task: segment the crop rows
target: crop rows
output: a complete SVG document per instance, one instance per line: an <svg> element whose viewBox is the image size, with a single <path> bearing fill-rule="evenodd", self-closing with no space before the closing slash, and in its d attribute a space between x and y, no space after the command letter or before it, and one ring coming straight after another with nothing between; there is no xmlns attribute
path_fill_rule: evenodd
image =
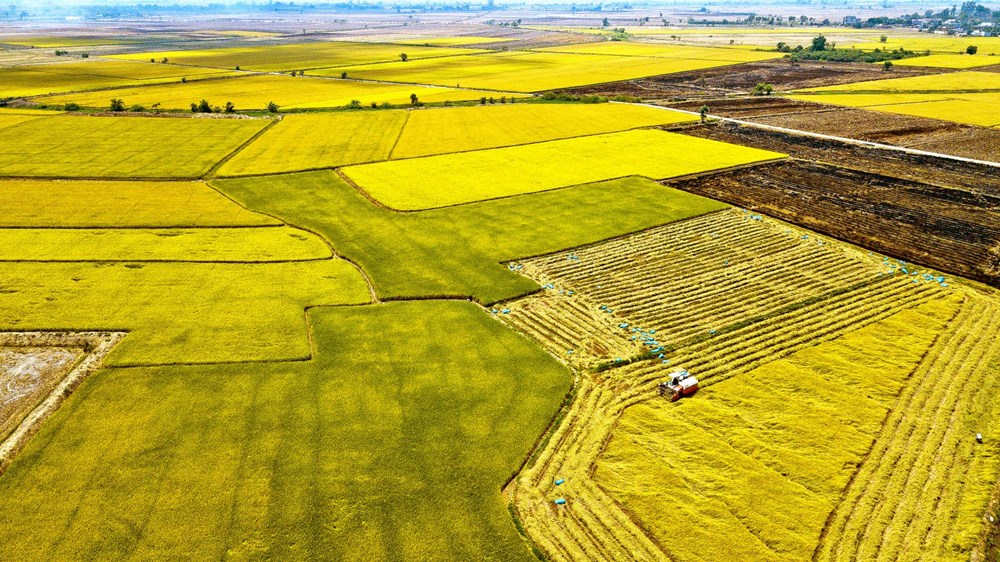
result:
<svg viewBox="0 0 1000 562"><path fill-rule="evenodd" d="M662 292L659 297L645 301L647 309L684 296L689 272L695 272L700 284L715 281L715 308L755 298L755 283L769 286L771 298L785 291L798 299L794 306L781 306L782 300L744 312L740 322L731 316L729 329L710 337L668 338L679 343L666 362L659 359L637 362L579 378L574 400L527 468L514 480L508 491L531 538L553 559L653 560L670 558L669 549L655 541L635 518L592 480L595 463L626 408L656 397L656 386L675 366L691 369L706 387L823 341L830 340L942 295L945 289L934 283L914 283L904 276L877 275L878 269L857 258L783 230L780 225L741 217L740 211L726 211L578 250L525 261L525 270L541 282L553 281L546 292L533 297L530 318L514 302L503 319L539 339L552 351L575 340L559 334L571 303L576 307L576 319L601 310L580 311L580 306L597 291L606 299L620 294L635 279ZM798 263L815 264L817 255L832 266L806 265L807 271L829 271L828 275L790 275ZM740 263L739 275L725 275L713 262L722 262L724 248L732 264ZM613 331L628 333L617 326L635 320L627 315L611 321ZM627 304L612 303L618 310L605 316L618 316ZM785 275L775 274L776 264L786 264ZM552 501L563 496L568 503L558 507ZM573 296L557 294L578 287ZM595 329L609 322L587 323ZM560 487L553 484L557 479L566 479ZM637 305L634 314L642 314L644 309ZM585 324L574 324L575 332Z"/></svg>
<svg viewBox="0 0 1000 562"><path fill-rule="evenodd" d="M830 519L816 553L815 560L928 560L961 559L978 537L985 501L976 502L988 496L997 461L972 439L996 408L996 359L1000 353L1000 341L994 337L1000 330L1000 310L995 301L972 293L946 333L941 336L912 377L913 381L903 392L874 445Z"/></svg>

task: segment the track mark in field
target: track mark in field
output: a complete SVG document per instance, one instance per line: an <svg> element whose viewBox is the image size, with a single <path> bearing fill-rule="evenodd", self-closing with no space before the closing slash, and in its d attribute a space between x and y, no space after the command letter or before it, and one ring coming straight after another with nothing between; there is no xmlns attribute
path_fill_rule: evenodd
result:
<svg viewBox="0 0 1000 562"><path fill-rule="evenodd" d="M386 158L387 160L391 160L394 152L400 141L402 137L411 114L409 110L405 114L404 122L400 127L399 132Z"/></svg>
<svg viewBox="0 0 1000 562"><path fill-rule="evenodd" d="M944 296L948 292L935 276L900 274L897 267L862 251L735 208L564 252L513 262L508 266L531 277L543 286L543 292L490 309L497 318L532 337L579 372L575 396L533 459L506 488L528 534L552 560L670 560L668 550L592 478L595 465L626 408L657 397L657 384L679 366L691 370L706 387ZM553 502L560 496L568 501L560 507Z"/></svg>
<svg viewBox="0 0 1000 562"><path fill-rule="evenodd" d="M262 136L274 126L280 123L281 119L271 119L268 124L263 127L248 139L233 150L219 161L214 164L203 176L205 178L211 178L215 176L218 171L228 162L243 150Z"/></svg>

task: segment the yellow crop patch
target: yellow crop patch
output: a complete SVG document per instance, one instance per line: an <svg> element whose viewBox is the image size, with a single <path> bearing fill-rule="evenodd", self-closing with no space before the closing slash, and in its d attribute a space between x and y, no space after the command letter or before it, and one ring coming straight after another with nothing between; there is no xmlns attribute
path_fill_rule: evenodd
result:
<svg viewBox="0 0 1000 562"><path fill-rule="evenodd" d="M961 72L915 76L895 79L867 81L831 86L824 86L802 90L802 92L815 92L824 93L828 92L887 93L917 93L985 91L1000 91L1000 73L969 71Z"/></svg>
<svg viewBox="0 0 1000 562"><path fill-rule="evenodd" d="M411 59L447 56L471 53L476 50L439 47L405 46L388 44L336 41L331 42L276 45L257 45L242 47L142 53L115 55L121 60L161 60L165 58L171 63L187 65L231 69L239 67L243 70L272 71L306 70L327 67L383 62L399 60L404 53Z"/></svg>
<svg viewBox="0 0 1000 562"><path fill-rule="evenodd" d="M893 64L899 66L910 66L940 68L957 69L968 69L996 65L1000 65L1000 61L997 57L976 55L972 56L965 54L931 54L933 55L902 59L897 61L893 61Z"/></svg>
<svg viewBox="0 0 1000 562"><path fill-rule="evenodd" d="M386 160L407 117L407 112L399 110L340 112L289 115L219 169L219 176L229 176L293 171Z"/></svg>
<svg viewBox="0 0 1000 562"><path fill-rule="evenodd" d="M680 405L657 399L627 410L607 449L598 460L595 478L679 559L809 560L829 513L834 508L857 463L863 459L906 380L956 310L959 299L949 298L907 310L834 340L808 348L706 389L697 399Z"/></svg>
<svg viewBox="0 0 1000 562"><path fill-rule="evenodd" d="M267 120L116 117L93 117L64 115L37 119L17 126L0 129L0 175L17 176L71 177L190 177L199 177L267 124Z"/></svg>
<svg viewBox="0 0 1000 562"><path fill-rule="evenodd" d="M313 260L333 257L330 249L317 235L286 226L269 227L194 228L190 229L134 229L26 228L0 229L0 261L122 261L256 262Z"/></svg>
<svg viewBox="0 0 1000 562"><path fill-rule="evenodd" d="M893 50L901 48L916 52L929 51L933 54L954 54L965 53L968 46L976 46L978 50L977 56L1000 54L1000 37L961 37L942 35L920 34L914 34L907 36L890 36L885 44L874 40L867 42L857 42L853 44L842 43L843 46L871 50L876 48Z"/></svg>
<svg viewBox="0 0 1000 562"><path fill-rule="evenodd" d="M570 45L540 49L541 51L550 52L650 57L661 58L668 58L676 60L695 60L729 62L734 63L753 62L781 58L783 53L727 48L680 46L658 43L620 42L616 41Z"/></svg>
<svg viewBox="0 0 1000 562"><path fill-rule="evenodd" d="M693 121L698 118L686 114L630 104L597 104L591 105L569 104L507 104L412 111L392 153L392 158L404 158L507 146L625 130L635 128Z"/></svg>
<svg viewBox="0 0 1000 562"><path fill-rule="evenodd" d="M381 64L331 68L315 72L321 75L337 76L346 71L350 77L410 83L468 87L523 92L531 92L659 75L736 64L732 61L714 60L674 59L662 57L626 57L611 55L546 52L516 52L512 51Z"/></svg>
<svg viewBox="0 0 1000 562"><path fill-rule="evenodd" d="M346 175L373 197L389 207L402 210L418 210L535 192L633 175L664 178L780 158L781 154L661 131L637 130L504 148L354 166L343 169Z"/></svg>
<svg viewBox="0 0 1000 562"><path fill-rule="evenodd" d="M201 78L233 74L222 70L137 62L112 61L95 61L13 67L0 67L0 97L22 97L103 88L163 82L180 82L182 78ZM110 94L102 94L103 102L98 105L107 106Z"/></svg>
<svg viewBox="0 0 1000 562"><path fill-rule="evenodd" d="M203 99L220 106L232 101L238 110L263 109L271 101L285 109L322 108L341 108L356 99L366 106L372 103L410 104L410 94L416 94L421 102L435 102L471 100L490 95L500 95L495 92L398 84L390 84L310 77L293 77L285 75L256 75L230 79L168 84L137 88L129 88L47 97L43 101L53 104L77 103L89 107L106 107L112 97L123 99L129 105L137 103L149 107L156 104L165 109L186 109Z"/></svg>
<svg viewBox="0 0 1000 562"><path fill-rule="evenodd" d="M0 227L179 227L202 226L248 226L281 225L280 221L268 216L247 210L201 182L82 181L62 180L0 180Z"/></svg>

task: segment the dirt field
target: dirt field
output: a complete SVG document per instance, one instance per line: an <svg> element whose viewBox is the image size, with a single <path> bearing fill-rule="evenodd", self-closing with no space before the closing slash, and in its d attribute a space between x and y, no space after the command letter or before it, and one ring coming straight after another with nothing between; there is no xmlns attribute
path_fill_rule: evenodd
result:
<svg viewBox="0 0 1000 562"><path fill-rule="evenodd" d="M696 112L703 104L707 104L713 114L762 124L901 146L983 160L1000 161L1000 130L965 125L941 120L887 113L862 109L847 108L774 97L758 97L705 101L665 102L667 106Z"/></svg>
<svg viewBox="0 0 1000 562"><path fill-rule="evenodd" d="M974 189L936 185L808 161L789 161L669 184L674 187L722 200L789 221L856 244L944 271L1000 286L1000 187L987 185Z"/></svg>
<svg viewBox="0 0 1000 562"><path fill-rule="evenodd" d="M746 94L759 83L770 83L778 92L806 88L938 73L943 70L912 67L896 69L892 72L883 72L877 65L845 63L830 63L805 61L794 64L786 60L775 60L687 72L573 89L573 93L638 96L647 101L683 98L710 98L728 94Z"/></svg>
<svg viewBox="0 0 1000 562"><path fill-rule="evenodd" d="M15 428L43 397L47 395L74 365L82 350L66 348L50 348L28 347L21 348L3 347L0 351L0 438L5 437Z"/></svg>

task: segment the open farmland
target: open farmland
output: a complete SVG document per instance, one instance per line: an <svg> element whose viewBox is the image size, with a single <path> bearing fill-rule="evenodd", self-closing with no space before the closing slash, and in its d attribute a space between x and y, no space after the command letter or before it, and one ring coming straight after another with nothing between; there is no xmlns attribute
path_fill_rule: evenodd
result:
<svg viewBox="0 0 1000 562"><path fill-rule="evenodd" d="M278 45L267 45L227 48L139 53L115 56L120 59L139 61L154 59L158 61L166 58L170 64L186 66L249 70L267 72L316 69L329 67L398 61L402 52L410 58L417 59L459 55L479 52L473 49L459 49L455 48L334 41L330 42Z"/></svg>
<svg viewBox="0 0 1000 562"><path fill-rule="evenodd" d="M353 78L456 87L460 86L501 91L533 92L730 65L750 60L760 60L761 57L742 57L748 53L734 50L717 58L626 57L612 54L586 54L555 52L502 52L369 65L336 67L312 72L317 75L340 76L343 71Z"/></svg>
<svg viewBox="0 0 1000 562"><path fill-rule="evenodd" d="M0 155L0 176L44 177L191 178L199 177L266 126L270 121L255 119L176 119L168 118L55 116L33 120L0 130L0 145L7 147Z"/></svg>
<svg viewBox="0 0 1000 562"><path fill-rule="evenodd" d="M571 380L567 370L528 341L493 321L468 302L413 302L360 307L319 308L309 311L317 351L310 361L107 370L90 378L44 426L0 480L0 543L7 545L5 553L22 560L81 556L159 558L177 555L200 559L213 552L239 558L312 559L460 559L533 560L512 522L500 491L561 400Z"/></svg>
<svg viewBox="0 0 1000 562"><path fill-rule="evenodd" d="M0 414L0 560L315 560L991 562L1000 543L1000 121L993 103L1000 90L995 67L968 72L969 59L990 59L990 40L978 56L943 50L923 58L937 67L804 60L816 52L774 50L776 42L808 45L821 32L833 43L964 42L964 38L869 26L901 8L800 4L748 28L732 19L773 7L588 7L315 5L120 5L0 9ZM838 24L858 13L863 29ZM842 136L914 147L878 146Z"/></svg>
<svg viewBox="0 0 1000 562"><path fill-rule="evenodd" d="M953 121L960 123L990 127L1000 125L1000 112L996 105L997 94L1000 90L1000 73L967 71L961 72L846 84L808 89L790 97L794 99L870 109L887 112Z"/></svg>
<svg viewBox="0 0 1000 562"><path fill-rule="evenodd" d="M219 169L219 176L234 176L326 168L398 158L405 158L515 145L650 126L694 121L692 116L645 107L620 104L579 105L575 104L503 104L408 111L385 111L374 114L344 113L288 115L256 141Z"/></svg>
<svg viewBox="0 0 1000 562"><path fill-rule="evenodd" d="M690 137L661 131L637 130L506 148L370 164L346 168L343 173L374 199L393 209L412 210L440 207L541 191L634 175L661 179L781 158L782 154L721 144L700 142Z"/></svg>
<svg viewBox="0 0 1000 562"><path fill-rule="evenodd" d="M0 83L0 98L34 96L75 91L168 82L180 82L182 78L193 79L231 75L235 73L213 69L190 68L144 62L96 61L14 67L1 69L3 79Z"/></svg>
<svg viewBox="0 0 1000 562"><path fill-rule="evenodd" d="M934 54L926 56L904 59L895 62L894 65L952 69L971 69L990 66L994 66L1000 63L995 56L970 55L963 53L961 54Z"/></svg>
<svg viewBox="0 0 1000 562"><path fill-rule="evenodd" d="M413 93L425 102L474 100L497 93L476 90L368 82L310 77L295 77L279 75L252 75L238 78L167 84L137 88L127 88L44 97L39 100L49 104L77 103L82 106L104 108L112 97L122 99L128 104L138 104L149 107L155 104L164 109L188 109L190 104L206 99L217 106L231 101L239 110L263 110L270 101L285 109L340 108L356 100L366 107L372 103L409 104Z"/></svg>
<svg viewBox="0 0 1000 562"><path fill-rule="evenodd" d="M905 439L908 434L882 430L897 410L905 418L926 411L898 403L897 394L933 392L948 387L919 373L942 370L941 379L972 381L996 370L1000 349L990 338L964 337L970 321L992 323L996 315L983 308L997 297L951 287L942 276L872 255L744 211L729 210L603 243L517 263L548 291L508 303L499 318L527 332L574 363L603 365L583 378L563 419L508 490L530 535L551 559L574 559L793 560L809 558L829 524L828 515L841 509L841 490L853 480L854 466L891 466L878 455L867 454L873 439ZM992 454L967 450L974 462L939 465L935 485L958 479L971 485L934 488L944 496L922 490L924 479L900 480L897 497L937 512L939 540L920 552L932 559L972 550L981 530L979 513L1000 470ZM676 404L657 398L656 383L677 367L696 371L704 389L697 399ZM938 437L932 432L911 434L933 459ZM641 343L639 353L615 357L626 349L603 343L626 338ZM662 495L653 491L682 475L687 482ZM969 363L953 358L948 345L958 353L993 359ZM674 283L652 287L644 280L669 275ZM672 530L696 519L703 522L681 536ZM996 403L976 394L967 403ZM995 400L997 384L981 389ZM953 410L942 402L940 420ZM927 466L913 460L914 474Z"/></svg>

